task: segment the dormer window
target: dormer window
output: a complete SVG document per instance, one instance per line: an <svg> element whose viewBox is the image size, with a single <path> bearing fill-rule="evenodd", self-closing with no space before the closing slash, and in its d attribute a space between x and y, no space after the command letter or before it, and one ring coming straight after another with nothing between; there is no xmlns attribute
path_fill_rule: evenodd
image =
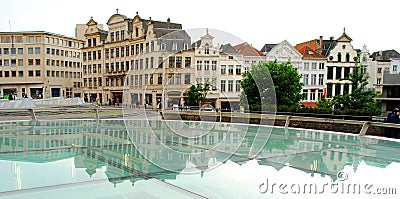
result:
<svg viewBox="0 0 400 199"><path fill-rule="evenodd" d="M114 32L109 33L111 34L111 42L114 42Z"/></svg>
<svg viewBox="0 0 400 199"><path fill-rule="evenodd" d="M205 54L209 54L209 45L207 43L205 46L205 51L204 49L205 53Z"/></svg>
<svg viewBox="0 0 400 199"><path fill-rule="evenodd" d="M172 51L177 51L177 43L173 43L172 47Z"/></svg>
<svg viewBox="0 0 400 199"><path fill-rule="evenodd" d="M167 44L163 43L161 45L161 50L166 50L166 45Z"/></svg>
<svg viewBox="0 0 400 199"><path fill-rule="evenodd" d="M310 55L311 55L315 54L311 51L308 51L309 56Z"/></svg>

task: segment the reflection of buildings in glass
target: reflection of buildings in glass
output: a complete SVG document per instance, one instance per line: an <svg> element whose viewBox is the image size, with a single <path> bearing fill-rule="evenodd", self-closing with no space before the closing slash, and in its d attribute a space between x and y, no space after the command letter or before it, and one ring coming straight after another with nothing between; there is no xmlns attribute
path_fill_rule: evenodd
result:
<svg viewBox="0 0 400 199"><path fill-rule="evenodd" d="M248 160L248 154L254 141L252 137L258 130L245 125L218 123L202 123L154 121L124 121L112 121L79 120L75 121L46 121L34 122L6 123L0 131L0 159L27 162L45 163L74 157L75 168L85 168L89 176L95 174L96 170L106 166L106 174L110 181L117 183L129 179L133 182L137 179L146 179L154 177L161 179L170 179L175 177L176 172L180 172L189 166L194 165L201 171L208 169L211 162L225 162L228 158L233 161L244 162ZM356 170L359 163L363 160L370 165L383 167L390 163L372 158L377 156L380 150L371 146L362 147L357 136L342 134L334 134L325 132L290 129L287 139L283 128L274 128L266 144L258 157L265 157L266 162L260 161L260 164L267 164L279 169L287 163L304 168L309 172L320 172L334 174L341 170L346 165L353 164ZM352 154L367 154L367 157ZM211 129L206 132L200 129ZM165 167L173 171L166 171Z"/></svg>

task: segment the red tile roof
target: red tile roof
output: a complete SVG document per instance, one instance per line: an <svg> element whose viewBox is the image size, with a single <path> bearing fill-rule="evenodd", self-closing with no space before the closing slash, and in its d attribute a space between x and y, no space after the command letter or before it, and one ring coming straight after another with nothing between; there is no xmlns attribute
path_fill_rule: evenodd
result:
<svg viewBox="0 0 400 199"><path fill-rule="evenodd" d="M301 53L303 56L303 58L324 58L326 57L322 55L309 47L305 46L300 49L297 46L295 47L297 51Z"/></svg>
<svg viewBox="0 0 400 199"><path fill-rule="evenodd" d="M315 39L313 40L308 41L301 43L298 44L294 47L298 50L303 48L304 47L308 47L314 50L314 51L318 51L317 50L319 47Z"/></svg>
<svg viewBox="0 0 400 199"><path fill-rule="evenodd" d="M233 47L235 48L235 49L239 51L245 56L264 56L263 53L262 53L250 45L246 42L245 43L239 44Z"/></svg>

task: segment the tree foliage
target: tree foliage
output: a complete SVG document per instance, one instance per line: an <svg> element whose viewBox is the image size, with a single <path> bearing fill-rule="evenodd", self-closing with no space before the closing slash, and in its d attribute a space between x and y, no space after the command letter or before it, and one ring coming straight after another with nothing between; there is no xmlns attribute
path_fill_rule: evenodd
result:
<svg viewBox="0 0 400 199"><path fill-rule="evenodd" d="M341 104L345 107L356 110L361 110L361 109L370 111L378 113L380 109L379 104L373 99L377 96L374 90L367 90L366 87L368 84L368 78L370 77L363 73L361 69L366 66L356 64L353 69L353 73L350 73L348 78L344 78L339 80L342 81L347 80L351 82L352 88L352 94L347 94L334 96L333 100L334 104Z"/></svg>
<svg viewBox="0 0 400 199"><path fill-rule="evenodd" d="M271 105L285 105L289 106L298 105L302 97L301 92L302 88L301 77L289 62L285 63L277 63L277 60L272 62L262 62L257 65L252 65L251 71L243 73L243 78L241 82L242 91L241 98L241 104L251 110L271 110Z"/></svg>
<svg viewBox="0 0 400 199"><path fill-rule="evenodd" d="M192 85L189 89L187 94L188 96L187 100L186 105L191 106L199 106L202 101L206 101L206 99L207 95L210 90L210 83L207 82L203 84L199 83L195 84L197 85Z"/></svg>
<svg viewBox="0 0 400 199"><path fill-rule="evenodd" d="M374 90L367 90L366 87L368 84L369 75L368 77L361 69L367 66L356 64L353 69L353 73L350 73L348 78L343 78L339 81L344 81L346 80L350 82L352 86L352 90L351 94L347 93L343 95L337 95L332 98L334 99L327 99L323 98L319 100L317 104L319 108L330 108L334 107L342 109L341 111L348 112L356 111L366 113L369 115L375 115L379 114L380 110L380 104L373 99L377 97L377 95Z"/></svg>

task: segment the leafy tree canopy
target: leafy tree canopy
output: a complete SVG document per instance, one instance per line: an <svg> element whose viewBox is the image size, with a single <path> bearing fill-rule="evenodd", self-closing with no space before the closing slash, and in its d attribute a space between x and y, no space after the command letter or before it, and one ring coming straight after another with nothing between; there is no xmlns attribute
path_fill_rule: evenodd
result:
<svg viewBox="0 0 400 199"><path fill-rule="evenodd" d="M277 60L272 62L263 62L252 66L251 71L243 73L243 78L241 82L242 91L241 96L241 102L244 106L248 105L247 109L253 110L270 109L271 104L275 105L285 105L289 106L298 105L302 97L301 91L302 89L301 77L289 62L285 63L277 63Z"/></svg>

